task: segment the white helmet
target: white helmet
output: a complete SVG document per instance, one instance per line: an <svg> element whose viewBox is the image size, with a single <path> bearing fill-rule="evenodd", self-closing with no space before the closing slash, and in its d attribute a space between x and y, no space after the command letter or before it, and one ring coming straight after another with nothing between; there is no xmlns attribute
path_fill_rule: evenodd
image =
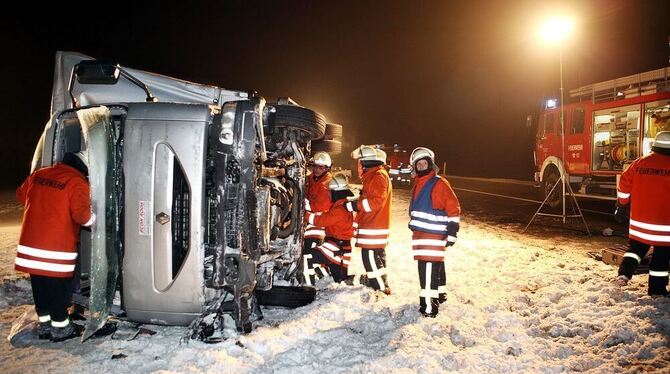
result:
<svg viewBox="0 0 670 374"><path fill-rule="evenodd" d="M425 147L416 147L412 152L410 158L410 163L413 167L415 163L417 160L428 157L431 161L434 166L435 162L435 156L433 151Z"/></svg>
<svg viewBox="0 0 670 374"><path fill-rule="evenodd" d="M322 152L318 152L313 155L313 156L311 160L311 164L314 165L330 167L332 166L332 160L328 153Z"/></svg>
<svg viewBox="0 0 670 374"><path fill-rule="evenodd" d="M336 174L338 175L333 176L328 185L329 190L334 191L340 191L347 190L349 189L348 182L345 176L341 174Z"/></svg>
<svg viewBox="0 0 670 374"><path fill-rule="evenodd" d="M88 155L87 151L83 150L76 153L75 154L84 164L88 169L89 164L88 159Z"/></svg>
<svg viewBox="0 0 670 374"><path fill-rule="evenodd" d="M657 133L657 134L653 143L652 144L652 150L657 150L653 148L656 148L666 150L670 150L670 131L664 131Z"/></svg>
<svg viewBox="0 0 670 374"><path fill-rule="evenodd" d="M386 153L381 150L369 145L361 145L350 154L353 159L364 161L381 161L382 163L386 163Z"/></svg>

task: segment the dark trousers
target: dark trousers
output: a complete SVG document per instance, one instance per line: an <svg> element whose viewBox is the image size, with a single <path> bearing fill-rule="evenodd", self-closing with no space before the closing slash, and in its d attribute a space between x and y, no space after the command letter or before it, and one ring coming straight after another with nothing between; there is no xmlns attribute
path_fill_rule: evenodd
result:
<svg viewBox="0 0 670 374"><path fill-rule="evenodd" d="M419 300L420 306L420 312L427 315L437 315L439 308L440 290L440 286L444 286L445 280L444 261L426 261L418 260L418 268L421 291Z"/></svg>
<svg viewBox="0 0 670 374"><path fill-rule="evenodd" d="M313 285L316 279L320 279L326 275L326 269L331 275L334 281L338 283L347 279L348 265L345 264L345 253L348 257L351 251L350 240L341 240L331 237L324 239L324 244L304 250L303 255L303 260L305 272L305 280L308 285ZM329 257L323 251L329 251ZM327 248L321 248L322 246Z"/></svg>
<svg viewBox="0 0 670 374"><path fill-rule="evenodd" d="M367 286L368 286L376 290L380 290L386 292L389 288L387 281L385 248L381 248L377 249L361 248L362 261L366 271L367 281Z"/></svg>
<svg viewBox="0 0 670 374"><path fill-rule="evenodd" d="M648 294L653 295L663 295L668 293L667 288L669 279L668 274L670 267L670 246L654 246L654 251L652 255L649 267ZM639 264L649 251L650 245L638 241L630 238L629 243L629 248L618 270L618 274L627 276L630 280Z"/></svg>
<svg viewBox="0 0 670 374"><path fill-rule="evenodd" d="M52 321L61 322L69 318L67 309L71 303L73 282L73 278L57 278L35 275L31 275L31 282L36 311L39 316L50 316Z"/></svg>

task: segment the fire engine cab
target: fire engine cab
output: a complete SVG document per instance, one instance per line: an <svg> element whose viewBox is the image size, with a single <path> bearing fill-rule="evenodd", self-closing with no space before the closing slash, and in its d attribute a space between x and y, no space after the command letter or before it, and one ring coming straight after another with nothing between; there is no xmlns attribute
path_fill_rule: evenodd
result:
<svg viewBox="0 0 670 374"><path fill-rule="evenodd" d="M412 171L409 159L410 154L404 148L395 143L392 147L381 145L380 148L387 153L387 164L389 176L394 187L410 186L412 180L411 171Z"/></svg>
<svg viewBox="0 0 670 374"><path fill-rule="evenodd" d="M670 67L655 70L580 87L570 91L569 99L564 104L564 142L561 138L561 107L556 100L548 100L539 118L534 155L536 167L535 180L540 183L546 198L564 172L576 196L612 200L616 200L616 187L621 174L633 160L651 152L651 144L657 132L670 130ZM556 188L547 201L552 208L560 203L560 188Z"/></svg>

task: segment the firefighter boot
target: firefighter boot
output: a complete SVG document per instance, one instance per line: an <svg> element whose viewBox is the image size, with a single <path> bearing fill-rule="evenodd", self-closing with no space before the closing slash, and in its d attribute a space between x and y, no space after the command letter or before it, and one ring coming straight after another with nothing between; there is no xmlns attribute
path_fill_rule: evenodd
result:
<svg viewBox="0 0 670 374"><path fill-rule="evenodd" d="M51 342L58 342L81 336L82 331L83 327L74 323L69 323L63 327L52 327L51 332Z"/></svg>
<svg viewBox="0 0 670 374"><path fill-rule="evenodd" d="M37 328L38 338L41 340L46 340L51 338L51 325L50 321L46 321L48 322L39 322Z"/></svg>

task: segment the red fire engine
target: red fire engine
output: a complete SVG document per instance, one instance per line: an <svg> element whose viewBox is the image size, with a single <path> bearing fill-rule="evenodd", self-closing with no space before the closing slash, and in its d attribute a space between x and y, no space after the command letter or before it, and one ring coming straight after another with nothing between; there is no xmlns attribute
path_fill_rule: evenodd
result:
<svg viewBox="0 0 670 374"><path fill-rule="evenodd" d="M615 200L617 183L620 175L633 160L650 152L652 142L657 132L670 130L670 67L665 68L584 86L570 91L570 99L564 104L564 152L562 152L560 107L555 100L549 100L539 118L534 156L536 165L535 180L541 184L546 196L564 172L576 196ZM548 200L549 206L557 206L560 202L560 188L556 188Z"/></svg>
<svg viewBox="0 0 670 374"><path fill-rule="evenodd" d="M383 145L378 146L387 154L387 165L390 179L394 187L410 186L412 180L411 171L409 160L410 153L398 144L394 144L392 147Z"/></svg>

